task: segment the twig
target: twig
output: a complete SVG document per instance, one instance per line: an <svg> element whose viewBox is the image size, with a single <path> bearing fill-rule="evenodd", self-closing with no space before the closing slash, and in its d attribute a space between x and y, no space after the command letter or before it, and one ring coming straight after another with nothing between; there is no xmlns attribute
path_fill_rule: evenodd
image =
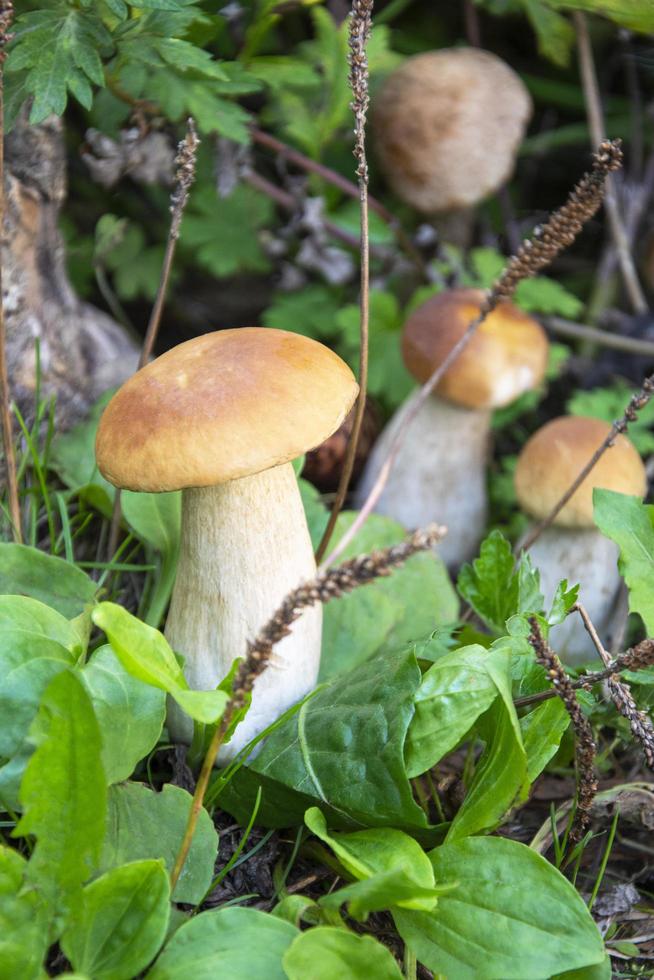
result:
<svg viewBox="0 0 654 980"><path fill-rule="evenodd" d="M318 574L315 578L290 592L272 617L250 644L233 681L232 694L214 734L206 754L194 793L184 837L171 874L171 890L175 887L183 868L191 846L197 822L216 757L236 712L243 708L255 682L269 664L275 645L291 632L291 626L302 614L305 609L318 603L324 604L375 580L389 575L416 553L430 549L445 535L447 529L434 525L417 531L398 544L350 560L337 567Z"/></svg>
<svg viewBox="0 0 654 980"><path fill-rule="evenodd" d="M329 565L344 551L374 508L382 494L407 432L428 398L456 359L471 341L479 326L500 300L511 297L520 281L534 275L545 266L562 250L570 245L588 219L595 214L601 202L607 174L621 165L622 156L619 141L603 141L594 155L591 172L585 174L570 194L562 207L552 214L545 224L536 228L531 238L524 241L515 255L511 256L502 274L485 297L478 316L468 326L464 333L419 391L411 410L405 415L372 487L358 514L337 546L323 562L323 566Z"/></svg>
<svg viewBox="0 0 654 980"><path fill-rule="evenodd" d="M306 172L314 173L355 200L360 198L360 187L332 169L306 156L294 148L289 146L271 134L252 126L250 131L253 141L277 153ZM395 216L377 199L369 194L368 199L369 206L391 229L399 245L416 266L422 277L427 278L427 271L423 258Z"/></svg>
<svg viewBox="0 0 654 980"><path fill-rule="evenodd" d="M654 769L654 728L650 719L646 712L638 709L628 684L618 678L617 674L613 673L607 678L607 686L612 701L619 713L629 721L631 730L634 737L642 746L647 764L650 769ZM603 662L608 667L611 661L610 656L601 643L595 628L586 610L581 603L576 603L572 608L580 614L585 627Z"/></svg>
<svg viewBox="0 0 654 980"><path fill-rule="evenodd" d="M189 195L190 189L194 181L197 150L200 142L193 118L188 118L185 138L178 144L174 185L170 200L171 219L159 283L144 339L138 365L138 369L146 365L151 357L159 328L182 219ZM117 547L121 516L120 489L115 492L113 510L108 542L108 557L110 561Z"/></svg>
<svg viewBox="0 0 654 980"><path fill-rule="evenodd" d="M326 527L316 552L316 561L320 562L325 553L344 503L352 473L365 412L367 388L369 344L369 279L368 172L365 143L366 116L369 104L368 77L368 67L366 45L370 35L373 0L353 0L349 32L350 64L349 81L353 95L352 107L355 121L355 138L354 155L357 161L356 173L358 180L360 200L360 325L359 390L351 432L335 498Z"/></svg>
<svg viewBox="0 0 654 980"><path fill-rule="evenodd" d="M9 512L11 517L13 538L18 543L22 543L21 519L10 404L10 394L6 356L6 336L2 284L2 262L0 262L0 413L7 485ZM13 16L13 5L11 0L3 0L0 4L0 244L4 239L5 192L4 187L4 62L6 58L5 46L12 38L8 32Z"/></svg>
<svg viewBox="0 0 654 980"><path fill-rule="evenodd" d="M627 430L629 423L636 420L638 412L647 404L654 393L654 374L644 380L640 391L631 398L622 417L613 424L608 434L573 482L544 519L534 526L523 541L518 544L517 549L527 551L553 521L568 501L572 497L605 452L614 445L617 435L622 434Z"/></svg>
<svg viewBox="0 0 654 980"><path fill-rule="evenodd" d="M640 284L632 257L628 237L623 223L613 182L608 180L606 190L606 209L612 236L617 253L623 280L631 306L636 313L647 313L648 306ZM574 11L573 16L577 38L581 77L592 142L596 144L602 139L605 129L601 102L586 19L582 12Z"/></svg>
<svg viewBox="0 0 654 980"><path fill-rule="evenodd" d="M568 838L569 845L573 846L581 840L590 820L590 811L594 797L597 791L597 781L594 774L594 761L596 753L596 747L589 721L584 715L576 698L574 687L558 657L545 640L535 617L530 617L529 622L531 630L529 640L538 662L544 667L565 707L571 719L575 732L575 764L577 776L577 805L574 819Z"/></svg>
<svg viewBox="0 0 654 980"><path fill-rule="evenodd" d="M578 324L556 316L545 317L543 322L548 329L562 336L591 342L607 348L624 351L638 355L654 357L654 342L631 337L627 337L584 324Z"/></svg>

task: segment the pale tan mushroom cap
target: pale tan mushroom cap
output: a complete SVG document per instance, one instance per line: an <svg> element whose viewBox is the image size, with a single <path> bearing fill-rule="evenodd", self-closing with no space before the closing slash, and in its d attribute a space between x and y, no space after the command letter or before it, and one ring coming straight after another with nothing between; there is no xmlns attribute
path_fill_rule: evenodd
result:
<svg viewBox="0 0 654 980"><path fill-rule="evenodd" d="M532 111L531 98L521 79L508 65L491 53L477 49L459 48L429 52L411 57L385 81L374 100L372 120L377 154L382 169L395 193L405 202L424 213L443 212L472 206L499 188L513 172L516 153Z"/></svg>
<svg viewBox="0 0 654 980"><path fill-rule="evenodd" d="M540 324L509 301L502 301L483 321L472 338L438 385L436 391L439 396L458 405L473 408L493 409L507 405L526 391L536 388L544 378L547 364L548 344L546 335ZM415 310L406 321L402 341L402 351L407 368L419 382L424 384L464 334L469 324L478 316L485 294L479 289L452 289L435 295Z"/></svg>
<svg viewBox="0 0 654 980"><path fill-rule="evenodd" d="M519 456L515 473L515 486L518 500L523 509L538 519L544 519L571 484L610 432L611 424L597 419L575 416L564 416L547 423L528 440ZM606 451L585 480L554 520L554 524L566 527L594 527L592 492L596 487L642 497L646 494L647 482L644 465L636 449L624 435L617 435L614 446Z"/></svg>
<svg viewBox="0 0 654 980"><path fill-rule="evenodd" d="M96 453L99 470L115 487L154 492L215 485L259 472L289 461L322 442L338 428L355 400L359 388L350 369L335 353L316 341L294 333L268 328L239 328L205 334L173 348L137 372L112 398L101 418L96 441Z"/></svg>

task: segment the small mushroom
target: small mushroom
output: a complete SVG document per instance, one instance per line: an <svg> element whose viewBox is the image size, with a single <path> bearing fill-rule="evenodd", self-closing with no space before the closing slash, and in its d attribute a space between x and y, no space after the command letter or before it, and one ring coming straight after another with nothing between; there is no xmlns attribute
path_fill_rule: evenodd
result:
<svg viewBox="0 0 654 980"><path fill-rule="evenodd" d="M373 103L373 126L377 156L390 185L401 200L423 213L437 213L468 208L498 189L510 176L514 167L516 153L531 114L532 102L524 83L510 67L492 53L474 48L456 48L429 52L410 57L386 79Z"/></svg>
<svg viewBox="0 0 654 980"><path fill-rule="evenodd" d="M228 672L234 659L245 655L247 643L274 612L288 591L315 574L313 551L291 460L319 444L340 426L359 390L349 367L328 348L299 334L264 328L238 328L207 334L175 347L140 370L115 394L101 418L95 451L101 472L115 486L149 493L182 489L182 531L177 575L165 632L173 648L185 657L185 675L193 689L213 689ZM250 711L219 758L226 762L256 735L314 687L318 675L321 643L321 609L316 607L305 612L289 634L276 648L274 662L255 683ZM190 741L191 722L172 706L167 722L173 739Z"/></svg>
<svg viewBox="0 0 654 980"><path fill-rule="evenodd" d="M530 548L531 559L541 576L541 586L547 601L551 600L560 579L581 584L579 599L588 612L601 637L610 623L612 610L621 582L617 564L619 550L615 543L602 535L593 522L593 489L597 487L643 497L647 486L646 473L638 452L625 436L618 435L612 448L603 455L579 488L558 514L552 525L545 529ZM575 416L565 416L553 420L541 428L527 441L518 459L515 474L515 488L521 508L540 521L547 516L609 433L611 425L598 419ZM569 664L580 664L597 655L579 617L571 614L553 633L553 643L556 650Z"/></svg>
<svg viewBox="0 0 654 980"><path fill-rule="evenodd" d="M487 514L486 468L492 409L504 406L541 383L546 370L548 343L540 324L509 302L502 302L488 315L411 424L376 510L413 529L436 520L449 528L438 552L449 567L455 567L473 557L486 528ZM404 327L402 343L405 364L414 377L423 384L439 366L479 312L485 295L480 290L454 289L433 296L410 315ZM371 455L356 494L356 505L361 506L374 483L396 435L419 395L416 391L389 421Z"/></svg>

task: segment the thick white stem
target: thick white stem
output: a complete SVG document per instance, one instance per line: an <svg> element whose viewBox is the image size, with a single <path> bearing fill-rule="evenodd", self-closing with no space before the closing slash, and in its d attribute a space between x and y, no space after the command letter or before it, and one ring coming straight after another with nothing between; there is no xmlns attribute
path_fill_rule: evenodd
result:
<svg viewBox="0 0 654 980"><path fill-rule="evenodd" d="M181 548L176 581L165 633L173 648L186 658L185 674L192 689L213 689L227 673L236 657L245 656L247 640L252 640L291 589L315 575L315 560L301 500L291 463L215 487L183 490ZM251 709L219 757L220 763L230 760L246 743L316 686L320 660L322 609L318 606L308 609L293 626L291 634L276 646L272 663L255 683ZM190 720L174 705L169 709L168 726L173 738L189 742L192 730Z"/></svg>
<svg viewBox="0 0 654 980"><path fill-rule="evenodd" d="M455 567L474 556L485 530L487 518L486 470L490 424L490 412L460 408L432 395L427 400L407 431L400 451L376 510L398 521L410 530L436 521L447 526L449 532L437 550L449 567ZM371 489L397 433L418 395L417 391L394 415L376 444L357 489L354 506L360 507Z"/></svg>
<svg viewBox="0 0 654 980"><path fill-rule="evenodd" d="M606 643L614 605L619 589L621 580L617 565L619 550L616 544L592 528L584 529L549 527L540 536L529 550L530 559L541 574L541 590L545 597L547 608L561 579L567 578L569 585L581 584L579 599L586 609L597 630L601 640ZM597 654L578 614L573 612L561 625L552 628L551 645L563 661L572 666L596 659L598 670L600 665Z"/></svg>

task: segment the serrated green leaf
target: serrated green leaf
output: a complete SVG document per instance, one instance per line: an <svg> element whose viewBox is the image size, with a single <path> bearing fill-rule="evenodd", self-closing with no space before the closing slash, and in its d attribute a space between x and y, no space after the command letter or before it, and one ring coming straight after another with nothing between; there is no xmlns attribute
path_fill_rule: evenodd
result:
<svg viewBox="0 0 654 980"><path fill-rule="evenodd" d="M575 41L575 33L571 23L567 19L551 9L547 2L540 0L521 0L529 20L536 34L539 52L559 67L566 67L569 63L571 51Z"/></svg>
<svg viewBox="0 0 654 980"><path fill-rule="evenodd" d="M30 733L37 746L27 766L20 792L23 814L14 832L18 836L32 835L36 836L36 845L29 863L28 874L31 882L55 910L60 911L74 903L82 885L91 875L97 864L105 832L106 812L106 784L101 758L101 736L90 700L81 682L72 671L67 670L57 675L47 687Z"/></svg>
<svg viewBox="0 0 654 980"><path fill-rule="evenodd" d="M192 196L182 229L181 240L206 270L219 277L224 277L243 270L266 271L270 264L259 245L258 229L270 224L273 218L273 204L251 188L237 187L229 197L220 198L212 187L206 186L198 189L197 193Z"/></svg>
<svg viewBox="0 0 654 980"><path fill-rule="evenodd" d="M498 530L493 530L481 544L479 557L470 564L465 564L461 569L457 583L459 592L481 618L499 635L504 633L507 619L516 614L542 612L544 600L540 592L540 577L538 571L533 568L528 555L523 555L517 567L512 552L510 544Z"/></svg>
<svg viewBox="0 0 654 980"><path fill-rule="evenodd" d="M654 10L647 4L643 4L641 0L547 0L548 4L555 9L570 10L580 10L607 17L621 26L631 30L648 34L654 32Z"/></svg>
<svg viewBox="0 0 654 980"><path fill-rule="evenodd" d="M339 330L337 321L340 305L337 294L332 290L320 285L309 285L296 292L289 293L279 292L275 294L272 304L265 311L262 317L263 324L268 327L292 331L315 339L324 340L332 338L338 334Z"/></svg>
<svg viewBox="0 0 654 980"><path fill-rule="evenodd" d="M629 610L639 614L643 619L648 636L654 635L654 533L653 520L654 508L643 504L638 498L608 490L596 488L593 492L594 520L602 533L613 540L620 549L619 567L629 591Z"/></svg>
<svg viewBox="0 0 654 980"><path fill-rule="evenodd" d="M62 949L75 969L86 972L96 980L131 980L151 962L164 941L170 913L170 884L162 861L141 860L111 870L85 887L75 913L74 921L70 923L61 938Z"/></svg>
<svg viewBox="0 0 654 980"><path fill-rule="evenodd" d="M625 382L620 380L609 387L604 387L586 391L582 390L575 392L565 405L568 414L598 418L610 423L621 416L633 393L632 388ZM638 413L636 419L629 425L629 437L641 455L648 455L654 452L654 401L649 401Z"/></svg>

